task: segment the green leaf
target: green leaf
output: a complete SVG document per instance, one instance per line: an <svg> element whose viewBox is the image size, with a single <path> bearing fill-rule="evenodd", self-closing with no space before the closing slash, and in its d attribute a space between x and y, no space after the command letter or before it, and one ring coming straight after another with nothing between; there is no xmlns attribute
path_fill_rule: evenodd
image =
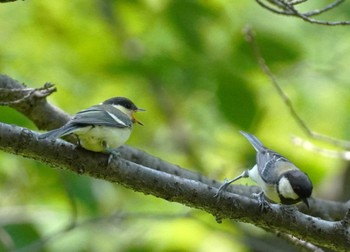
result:
<svg viewBox="0 0 350 252"><path fill-rule="evenodd" d="M227 73L222 73L218 76L219 82L217 94L220 102L219 107L222 114L229 122L238 126L239 128L246 129L251 125L257 113L258 107L256 103L254 94L252 92L248 87L247 81L237 75L231 73L225 72Z"/></svg>
<svg viewBox="0 0 350 252"><path fill-rule="evenodd" d="M171 24L184 41L185 44L190 46L194 51L202 51L203 41L201 37L201 30L206 28L202 22L209 18L214 17L214 12L203 5L200 4L196 1L171 1L168 7L166 14Z"/></svg>
<svg viewBox="0 0 350 252"><path fill-rule="evenodd" d="M39 233L35 227L32 223L14 223L16 224L12 224L6 225L4 227L5 231L9 234L16 248L22 248L28 246L34 242L38 241L41 238Z"/></svg>

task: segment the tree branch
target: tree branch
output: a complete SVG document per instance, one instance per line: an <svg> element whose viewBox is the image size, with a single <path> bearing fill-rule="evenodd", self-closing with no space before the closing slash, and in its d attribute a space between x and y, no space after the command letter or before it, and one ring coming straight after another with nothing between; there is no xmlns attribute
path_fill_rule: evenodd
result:
<svg viewBox="0 0 350 252"><path fill-rule="evenodd" d="M0 75L0 105L5 106L5 105L13 108L27 117L34 122L38 129L45 129L47 130L57 128L66 123L70 118L70 116L62 110L48 103L45 98L56 90L51 83L47 83L41 88L33 89L35 88L28 88L22 84L5 75ZM47 120L42 118L47 116Z"/></svg>
<svg viewBox="0 0 350 252"><path fill-rule="evenodd" d="M346 25L350 25L350 21L330 21L318 20L310 17L315 16L330 10L338 6L345 1L343 0L337 0L321 9L318 9L303 13L297 10L294 6L307 2L307 0L294 0L296 1L290 0L255 0L260 6L269 11L278 14L288 16L293 16L301 19L307 22L315 24L331 26Z"/></svg>
<svg viewBox="0 0 350 252"><path fill-rule="evenodd" d="M284 206L273 204L263 212L259 211L258 202L250 197L253 192L258 192L260 188L232 185L219 201L214 197L220 184L214 180L151 156L144 152L124 145L119 149L121 157L115 160L107 167L107 154L90 152L60 139L54 140L38 139L38 133L17 126L0 123L0 150L37 160L47 164L52 167L67 169L79 174L83 174L121 184L136 191L141 192L203 210L214 215L218 221L224 218L229 218L239 221L251 223L264 229L289 234L317 245L344 250L350 245L348 217L344 218L350 206L350 202L346 203L333 202L314 199L310 200L311 210L300 207L301 211L324 218L317 218ZM45 99L34 96L34 106L38 106L35 102L41 99L40 103L45 107L40 117L30 114L42 125L48 125L47 121L57 111L61 112L60 118L70 118L65 113L47 103ZM21 110L26 113L25 109L32 111L31 106L22 105ZM0 77L0 88L4 88L3 81ZM7 76L7 83L19 83L9 81ZM9 103L11 106L18 103ZM22 100L18 96L16 100Z"/></svg>
<svg viewBox="0 0 350 252"><path fill-rule="evenodd" d="M1 3L14 2L18 0L16 0L0 0ZM25 0L21 0L23 1Z"/></svg>
<svg viewBox="0 0 350 252"><path fill-rule="evenodd" d="M174 201L185 205L203 210L214 215L219 222L222 218L228 218L250 223L263 228L287 233L317 245L345 251L350 245L348 217L341 221L327 221L304 214L292 208L272 203L264 212L260 212L257 200L231 193L225 193L219 202L214 196L218 189L201 182L190 179L186 179L131 162L122 158L116 159L107 167L107 154L90 152L62 140L38 140L38 134L27 129L12 125L0 123L0 149L7 152L12 153L43 162L53 167L68 169L79 174L84 174L112 182L116 182L134 190L160 197L169 201Z"/></svg>

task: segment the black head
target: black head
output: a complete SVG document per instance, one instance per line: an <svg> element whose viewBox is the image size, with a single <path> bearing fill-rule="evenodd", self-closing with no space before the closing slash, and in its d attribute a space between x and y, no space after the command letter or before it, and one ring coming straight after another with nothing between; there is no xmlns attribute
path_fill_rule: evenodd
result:
<svg viewBox="0 0 350 252"><path fill-rule="evenodd" d="M312 183L309 178L307 174L299 170L293 170L285 173L284 176L288 179L293 190L306 205L309 206L308 203L307 199L310 198L312 193L313 187Z"/></svg>
<svg viewBox="0 0 350 252"><path fill-rule="evenodd" d="M110 105L121 111L129 116L133 123L137 123L141 125L143 125L143 123L137 120L134 115L136 111L144 111L146 110L137 107L130 99L123 97L115 97L107 100L102 103L104 105Z"/></svg>
<svg viewBox="0 0 350 252"><path fill-rule="evenodd" d="M122 106L127 109L130 110L135 111L140 110L130 99L123 97L113 97L103 102L102 104L109 105L118 105Z"/></svg>

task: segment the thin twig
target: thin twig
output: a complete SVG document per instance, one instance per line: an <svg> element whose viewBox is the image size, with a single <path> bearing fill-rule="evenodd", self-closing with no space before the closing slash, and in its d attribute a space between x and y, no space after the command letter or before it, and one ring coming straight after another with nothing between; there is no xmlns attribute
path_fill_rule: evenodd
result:
<svg viewBox="0 0 350 252"><path fill-rule="evenodd" d="M307 22L315 24L332 26L345 25L350 25L350 21L327 21L314 19L309 17L318 15L335 8L345 1L343 0L337 0L321 9L318 9L303 13L298 11L294 6L308 1L304 0L289 1L283 0L266 0L270 4L266 4L263 0L255 0L259 5L264 8L271 12L282 15L298 17ZM276 8L271 7L275 6Z"/></svg>
<svg viewBox="0 0 350 252"><path fill-rule="evenodd" d="M313 16L318 15L334 8L338 6L339 5L345 1L343 0L338 0L334 2L321 9L315 10L305 13L303 14L308 17L310 16Z"/></svg>
<svg viewBox="0 0 350 252"><path fill-rule="evenodd" d="M332 26L343 25L350 25L350 21L326 21L318 20L311 18L308 16L302 13L301 13L294 8L294 6L287 4L285 5L287 10L288 9L294 16L299 17L305 21L310 23L324 25Z"/></svg>
<svg viewBox="0 0 350 252"><path fill-rule="evenodd" d="M255 38L255 34L251 27L246 27L244 32L246 37L247 42L252 46L253 53L257 60L260 67L270 80L277 92L288 109L291 115L300 127L306 134L312 138L329 143L336 146L339 146L346 149L350 149L350 142L342 140L336 139L332 137L320 134L311 130L303 119L299 115L296 111L291 101L287 95L283 90L278 82L276 78L271 71L261 53L258 45Z"/></svg>
<svg viewBox="0 0 350 252"><path fill-rule="evenodd" d="M308 141L296 136L293 136L292 139L293 144L297 145L295 146L300 146L305 149L311 151L315 152L327 157L336 158L340 158L346 160L350 160L350 151L341 151L331 150L319 147L315 145Z"/></svg>
<svg viewBox="0 0 350 252"><path fill-rule="evenodd" d="M256 0L257 3L264 8L274 13L284 15L291 15L291 13L289 14L284 11L278 10L271 7L260 0Z"/></svg>
<svg viewBox="0 0 350 252"><path fill-rule="evenodd" d="M17 94L20 98L11 101L1 102L0 101L0 106L8 106L12 105L19 104L26 101L32 97L32 96L41 97L45 97L56 91L56 89L52 83L45 83L43 87L37 88L25 88L21 89L21 88L16 89L0 88L0 92L6 92L8 93Z"/></svg>

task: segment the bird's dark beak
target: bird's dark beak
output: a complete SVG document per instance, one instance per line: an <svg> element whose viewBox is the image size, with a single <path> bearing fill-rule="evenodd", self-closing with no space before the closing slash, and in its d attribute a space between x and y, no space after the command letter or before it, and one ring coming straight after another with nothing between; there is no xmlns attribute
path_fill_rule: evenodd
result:
<svg viewBox="0 0 350 252"><path fill-rule="evenodd" d="M132 119L133 123L137 123L143 126L143 123L142 122L137 120L134 115L137 111L146 111L146 110L141 108L137 108L132 114Z"/></svg>
<svg viewBox="0 0 350 252"><path fill-rule="evenodd" d="M308 199L306 198L302 199L302 200L307 207L310 208L309 205Z"/></svg>

